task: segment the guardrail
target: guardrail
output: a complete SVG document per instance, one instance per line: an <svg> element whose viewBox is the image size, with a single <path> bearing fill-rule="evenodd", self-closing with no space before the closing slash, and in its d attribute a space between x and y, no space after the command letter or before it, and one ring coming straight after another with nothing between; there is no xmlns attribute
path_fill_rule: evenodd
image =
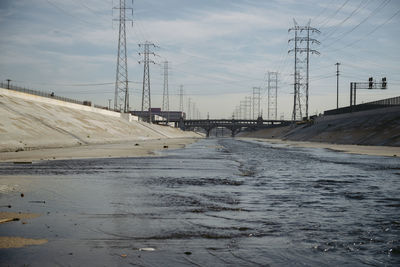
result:
<svg viewBox="0 0 400 267"><path fill-rule="evenodd" d="M349 106L337 109L330 110L324 111L324 115L334 115L348 113L352 112L356 112L375 109L388 107L399 106L400 106L400 96L396 97L375 101L351 106Z"/></svg>
<svg viewBox="0 0 400 267"><path fill-rule="evenodd" d="M53 92L51 93L26 88L13 85L6 83L0 82L0 88L27 93L30 94L49 98L58 100L71 103L83 105L88 106L92 106L97 108L109 110L108 107L103 106L94 104L93 106L90 101L82 101L64 97L55 95ZM110 109L110 110L115 111L115 110ZM115 112L119 112L121 111L117 111Z"/></svg>

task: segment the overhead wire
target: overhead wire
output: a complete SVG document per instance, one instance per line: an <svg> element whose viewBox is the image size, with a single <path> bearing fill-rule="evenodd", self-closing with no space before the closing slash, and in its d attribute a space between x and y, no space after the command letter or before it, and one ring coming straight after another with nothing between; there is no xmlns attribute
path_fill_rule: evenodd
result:
<svg viewBox="0 0 400 267"><path fill-rule="evenodd" d="M86 25L90 25L93 26L94 24L83 19L79 16L75 16L75 15L69 12L57 4L49 0L46 0L47 2L58 10L65 14L66 15L71 17L77 20L86 24Z"/></svg>
<svg viewBox="0 0 400 267"><path fill-rule="evenodd" d="M335 1L336 0L332 0L328 5L324 5L326 6L315 16L310 20L314 21L318 20L318 19L324 12L330 8Z"/></svg>
<svg viewBox="0 0 400 267"><path fill-rule="evenodd" d="M395 17L399 14L400 14L400 9L399 9L390 17L384 22L383 23L378 25L366 34L350 43L340 48L330 50L327 52L334 52L339 51L352 46L365 38L370 36L379 29L388 23Z"/></svg>
<svg viewBox="0 0 400 267"><path fill-rule="evenodd" d="M322 49L332 46L332 45L341 40L347 35L355 30L369 19L381 11L391 0L383 0L375 9L371 11L367 17L366 17L360 22L352 28L349 30L344 32L337 38L332 42L324 46L322 46Z"/></svg>
<svg viewBox="0 0 400 267"><path fill-rule="evenodd" d="M352 17L361 9L365 8L368 4L370 1L370 0L368 1L362 0L358 6L345 18L339 23L334 25L331 30L332 31L325 31L322 35L326 36L324 38L319 41L323 42L324 41L333 35L342 25ZM365 4L363 7L362 4L365 3Z"/></svg>
<svg viewBox="0 0 400 267"><path fill-rule="evenodd" d="M285 73L288 67L290 67L288 58L289 58L288 54L284 53L280 58L279 62L280 62L276 69ZM102 83L84 84L80 84L58 84L61 86L97 86L115 84L113 83ZM371 30L369 34L374 32L384 25L391 21L396 15L400 13L399 9L395 14L384 23L378 26ZM243 82L250 81L255 79L249 77L248 76L249 80L237 81L215 81L215 84L223 84ZM324 25L327 23L341 11L348 2L347 0L339 7L331 18L326 21ZM319 79L329 78L333 76L332 75L324 77L326 76L314 76L309 79L315 81ZM338 24L335 26L341 26L352 16L357 9L351 13L352 15L348 16ZM325 7L318 15L313 18L315 19L317 18L328 9L326 5ZM231 65L228 63L221 62L214 59L214 62L218 62L218 64L225 65ZM362 39L361 38L340 49L348 47ZM258 79L265 83L266 74L265 74L263 79ZM334 30L329 33L332 34L336 32L338 28L332 28L336 30ZM205 75L202 77L215 79L216 78ZM135 28L137 32L141 31L142 27L139 31L139 26ZM191 75L200 76L200 75L193 73L188 73ZM143 35L141 36L143 40L148 39ZM391 0L384 0L383 3L387 1L387 4ZM287 74L286 79L291 78ZM55 5L48 0L47 0L50 4ZM282 84L287 84L289 83L282 82ZM203 58L203 60L209 60L204 58ZM135 83L140 83L139 81Z"/></svg>
<svg viewBox="0 0 400 267"><path fill-rule="evenodd" d="M345 7L350 0L345 0L341 6L330 16L328 17L324 20L320 22L320 28L322 28L333 18Z"/></svg>

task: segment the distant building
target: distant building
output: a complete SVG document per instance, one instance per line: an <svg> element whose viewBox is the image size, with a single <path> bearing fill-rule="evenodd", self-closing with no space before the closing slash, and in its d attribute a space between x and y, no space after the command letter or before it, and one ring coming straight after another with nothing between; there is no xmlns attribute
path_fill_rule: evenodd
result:
<svg viewBox="0 0 400 267"><path fill-rule="evenodd" d="M181 118L186 119L186 115L184 112L178 111L172 111L166 112L168 111L162 111L161 108L151 108L152 121L153 120L167 120L167 119L172 122L178 122ZM131 111L131 114L138 117L144 119L142 120L147 120L148 118L148 111Z"/></svg>

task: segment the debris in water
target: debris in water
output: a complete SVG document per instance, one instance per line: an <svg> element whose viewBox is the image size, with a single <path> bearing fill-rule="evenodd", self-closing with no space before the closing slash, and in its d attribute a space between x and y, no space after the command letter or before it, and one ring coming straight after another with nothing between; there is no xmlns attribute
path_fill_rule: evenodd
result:
<svg viewBox="0 0 400 267"><path fill-rule="evenodd" d="M20 195L23 199L24 195L22 192Z"/></svg>
<svg viewBox="0 0 400 267"><path fill-rule="evenodd" d="M29 201L29 203L45 203L45 201Z"/></svg>
<svg viewBox="0 0 400 267"><path fill-rule="evenodd" d="M139 248L139 251L155 251L155 249L150 247L146 248Z"/></svg>
<svg viewBox="0 0 400 267"><path fill-rule="evenodd" d="M184 254L189 255L193 254L191 253L193 252L187 251L185 252L184 253Z"/></svg>

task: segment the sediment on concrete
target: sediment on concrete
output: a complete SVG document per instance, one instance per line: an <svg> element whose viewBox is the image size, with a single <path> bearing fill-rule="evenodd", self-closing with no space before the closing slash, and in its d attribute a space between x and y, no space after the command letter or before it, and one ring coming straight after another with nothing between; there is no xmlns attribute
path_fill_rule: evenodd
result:
<svg viewBox="0 0 400 267"><path fill-rule="evenodd" d="M66 102L58 100L0 88L0 152L31 150L41 148L50 148L69 147L93 144L109 143L133 140L143 140L194 137L200 138L201 136L193 132L185 132L175 128L150 124L138 121L137 117L108 110Z"/></svg>
<svg viewBox="0 0 400 267"><path fill-rule="evenodd" d="M254 132L249 132L241 134L242 137L269 138L274 138L293 141L303 141L320 142L342 144L367 145L384 146L400 146L400 107L389 107L386 108L336 115L318 117L311 123L259 130Z"/></svg>

